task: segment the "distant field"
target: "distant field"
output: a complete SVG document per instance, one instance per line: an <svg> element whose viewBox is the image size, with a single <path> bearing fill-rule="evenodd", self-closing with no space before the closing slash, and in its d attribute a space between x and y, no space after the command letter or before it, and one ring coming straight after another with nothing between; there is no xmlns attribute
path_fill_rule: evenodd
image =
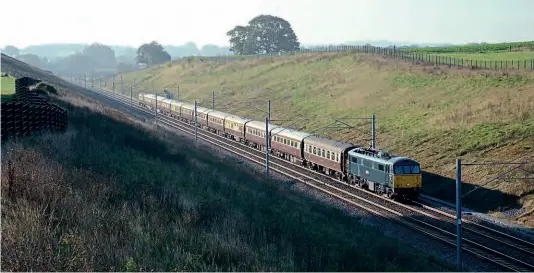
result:
<svg viewBox="0 0 534 273"><path fill-rule="evenodd" d="M490 52L496 52L509 51L511 46L512 51L519 49L528 50L534 50L534 41L528 41L524 42L502 43L479 45L451 46L445 47L439 47L417 48L410 48L406 50L410 52L431 53L467 53Z"/></svg>
<svg viewBox="0 0 534 273"><path fill-rule="evenodd" d="M1 97L0 95L1 101L10 100L12 96L15 92L15 78L10 76L6 77L1 77L0 90Z"/></svg>
<svg viewBox="0 0 534 273"><path fill-rule="evenodd" d="M534 59L534 51L522 51L518 52L503 52L481 53L443 53L438 55L445 56L450 56L456 58L460 58L472 60L491 61L509 61L513 60L515 61L519 60L523 61L525 60L529 61Z"/></svg>

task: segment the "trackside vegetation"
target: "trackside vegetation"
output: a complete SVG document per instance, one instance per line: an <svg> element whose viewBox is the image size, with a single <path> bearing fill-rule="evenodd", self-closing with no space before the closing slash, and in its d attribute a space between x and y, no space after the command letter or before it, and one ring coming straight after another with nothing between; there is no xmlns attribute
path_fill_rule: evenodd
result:
<svg viewBox="0 0 534 273"><path fill-rule="evenodd" d="M2 265L4 271L447 271L452 270L424 253L376 231L342 212L287 189L277 182L267 181L206 150L197 151L188 139L161 132L156 134L148 125L133 122L122 114L78 97L55 102L68 110L70 128L62 135L45 134L9 141L2 146Z"/></svg>

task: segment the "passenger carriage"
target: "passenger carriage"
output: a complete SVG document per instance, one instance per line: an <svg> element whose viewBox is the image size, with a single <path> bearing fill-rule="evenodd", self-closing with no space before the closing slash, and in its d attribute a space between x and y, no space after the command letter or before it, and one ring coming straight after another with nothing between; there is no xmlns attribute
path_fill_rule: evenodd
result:
<svg viewBox="0 0 534 273"><path fill-rule="evenodd" d="M310 168L331 175L333 175L340 179L344 179L347 168L345 159L349 150L358 147L352 144L312 135L304 138L304 150L303 154L306 161L306 165Z"/></svg>
<svg viewBox="0 0 534 273"><path fill-rule="evenodd" d="M170 113L171 117L177 118L181 117L180 116L181 107L184 103L172 100L170 102Z"/></svg>
<svg viewBox="0 0 534 273"><path fill-rule="evenodd" d="M223 112L214 110L208 113L208 126L212 132L213 132L219 135L223 135L224 133L224 127L225 123L224 121L227 116L230 116L230 114Z"/></svg>
<svg viewBox="0 0 534 273"><path fill-rule="evenodd" d="M303 140L307 137L312 135L311 134L287 128L279 127L271 131L271 139L270 146L274 154L280 157L295 163L303 163L304 159L303 150L304 152L304 144Z"/></svg>
<svg viewBox="0 0 534 273"><path fill-rule="evenodd" d="M224 118L224 131L225 137L233 139L240 142L244 142L245 140L245 124L250 121L252 120L245 118L243 118L235 115L231 115Z"/></svg>
<svg viewBox="0 0 534 273"><path fill-rule="evenodd" d="M165 115L170 115L171 113L171 104L173 101L167 98L158 96L157 99L157 108L158 112L162 113Z"/></svg>
<svg viewBox="0 0 534 273"><path fill-rule="evenodd" d="M139 93L138 96L139 103L140 105L150 109L154 108L156 96L153 94L151 94Z"/></svg>
<svg viewBox="0 0 534 273"><path fill-rule="evenodd" d="M246 144L255 148L263 151L265 149L266 139L266 123L258 121L250 121L245 124L245 138ZM281 127L276 125L268 124L268 130L267 134L270 142L270 132L274 129Z"/></svg>
<svg viewBox="0 0 534 273"><path fill-rule="evenodd" d="M197 122L199 127L206 129L208 128L208 113L209 113L215 110L209 108L201 107L197 105Z"/></svg>
<svg viewBox="0 0 534 273"><path fill-rule="evenodd" d="M180 110L180 116L182 120L188 122L192 124L194 123L193 115L194 111L194 105L186 103L185 103L181 105Z"/></svg>

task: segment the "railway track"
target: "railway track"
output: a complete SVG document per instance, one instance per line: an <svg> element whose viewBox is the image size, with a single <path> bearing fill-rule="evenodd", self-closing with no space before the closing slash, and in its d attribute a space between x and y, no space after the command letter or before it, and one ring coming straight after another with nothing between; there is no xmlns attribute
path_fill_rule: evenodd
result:
<svg viewBox="0 0 534 273"><path fill-rule="evenodd" d="M394 221L417 231L451 246L456 246L456 216L416 201L413 205L403 204L354 186L347 184L325 174L318 173L301 166L276 157L271 155L269 165L270 169L307 185L315 189L335 197L378 216ZM534 243L524 239L513 236L503 231L471 221L465 220L462 226L462 249L484 260L489 261L509 271L523 271L530 272L534 271ZM230 152L238 155L252 162L265 166L265 152L259 151L250 147L199 128L197 132L198 137L204 141ZM100 90L96 92L127 105L150 116L154 116L154 111L138 105L138 101L116 93L112 95L109 91ZM158 113L158 122L179 130L194 136L194 125Z"/></svg>

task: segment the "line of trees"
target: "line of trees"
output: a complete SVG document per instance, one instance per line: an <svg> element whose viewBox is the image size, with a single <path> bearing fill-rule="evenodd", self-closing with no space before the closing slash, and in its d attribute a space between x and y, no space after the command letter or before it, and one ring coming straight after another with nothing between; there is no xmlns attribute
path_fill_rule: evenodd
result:
<svg viewBox="0 0 534 273"><path fill-rule="evenodd" d="M152 42L141 45L133 55L116 57L115 51L109 46L98 43L94 43L85 47L79 52L69 55L65 57L57 58L52 61L45 57L41 57L35 54L21 54L19 49L10 45L4 48L3 53L36 67L54 72L61 75L70 76L85 74L91 74L97 76L104 76L131 71L136 69L139 64L151 66L171 61L171 57L158 42Z"/></svg>
<svg viewBox="0 0 534 273"><path fill-rule="evenodd" d="M50 60L46 57L41 57L35 54L20 54L20 50L13 46L9 45L4 48L3 53L16 58L31 65L44 69L53 71L55 73L67 76L85 74L91 74L97 76L105 76L134 70L141 65L149 67L171 61L171 56L165 48L155 41L141 45L136 51L132 47L128 56L121 56L117 57L112 47L98 43L94 43L84 47L80 52ZM289 22L282 18L270 15L259 15L249 21L246 26L236 26L228 32L230 46L229 51L236 55L272 54L296 51L300 49L299 41ZM214 45L210 45L204 49L219 53L221 49ZM189 48L195 47L192 43L185 45Z"/></svg>

